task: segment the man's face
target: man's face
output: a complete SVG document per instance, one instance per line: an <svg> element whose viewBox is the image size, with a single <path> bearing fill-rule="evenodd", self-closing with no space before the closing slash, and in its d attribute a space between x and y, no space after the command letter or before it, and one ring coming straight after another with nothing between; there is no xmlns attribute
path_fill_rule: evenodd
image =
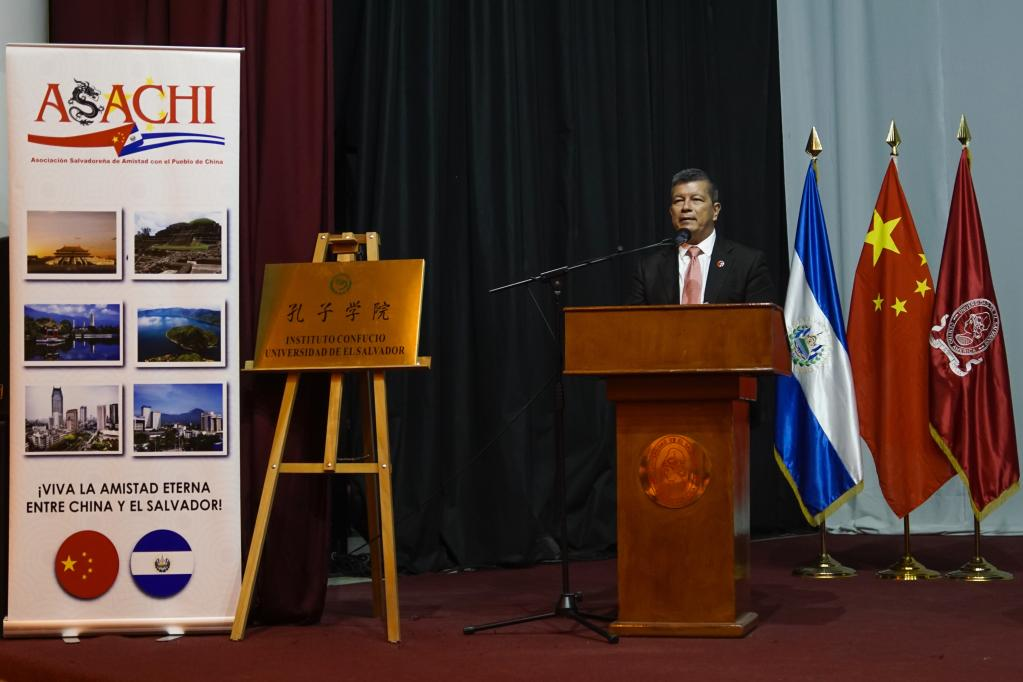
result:
<svg viewBox="0 0 1023 682"><path fill-rule="evenodd" d="M713 232L715 223L721 208L720 203L712 202L710 184L707 180L678 183L672 188L671 202L669 210L675 231L685 228L691 232L690 244L698 244Z"/></svg>

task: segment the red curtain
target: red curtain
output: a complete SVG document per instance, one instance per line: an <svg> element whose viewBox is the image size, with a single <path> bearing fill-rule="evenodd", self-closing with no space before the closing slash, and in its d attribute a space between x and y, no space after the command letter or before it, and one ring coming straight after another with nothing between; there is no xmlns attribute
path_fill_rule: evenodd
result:
<svg viewBox="0 0 1023 682"><path fill-rule="evenodd" d="M86 3L52 0L50 6L50 41L56 43L243 47L241 76L241 137L240 258L241 329L240 342L243 359L251 357L255 336L263 267L268 262L297 262L310 260L316 233L333 228L334 145L333 132L332 4L330 0L93 0ZM258 622L316 621L321 613L326 583L329 519L329 477L290 476L281 478L263 557L252 618ZM241 488L243 553L247 553L284 381L281 377L246 377L242 378ZM295 461L297 452L322 453L325 395L321 386L308 385L301 390L286 457ZM301 415L309 415L308 425L301 423Z"/></svg>

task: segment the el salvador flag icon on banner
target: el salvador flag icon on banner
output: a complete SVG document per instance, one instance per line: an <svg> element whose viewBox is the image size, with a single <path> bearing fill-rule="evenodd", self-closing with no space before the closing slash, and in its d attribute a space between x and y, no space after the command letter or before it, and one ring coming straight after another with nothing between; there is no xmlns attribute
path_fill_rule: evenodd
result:
<svg viewBox="0 0 1023 682"><path fill-rule="evenodd" d="M174 596L183 590L191 578L194 567L194 560L192 550L185 538L171 530L162 529L149 532L136 543L130 558L130 570L134 581L140 590L151 597L164 598Z"/></svg>

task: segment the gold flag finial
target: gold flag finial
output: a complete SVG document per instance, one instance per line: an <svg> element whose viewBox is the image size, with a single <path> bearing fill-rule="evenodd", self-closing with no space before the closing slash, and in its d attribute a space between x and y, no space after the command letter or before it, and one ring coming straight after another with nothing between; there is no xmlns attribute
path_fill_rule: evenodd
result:
<svg viewBox="0 0 1023 682"><path fill-rule="evenodd" d="M815 127L813 125L804 151L815 161L817 157L822 151L822 147L821 142Z"/></svg>
<svg viewBox="0 0 1023 682"><path fill-rule="evenodd" d="M891 156L895 157L898 156L898 148L901 143L901 138L895 123L894 119L892 119L888 133L885 142L891 147Z"/></svg>
<svg viewBox="0 0 1023 682"><path fill-rule="evenodd" d="M817 158L823 149L818 135L815 126L812 126L805 149L806 153L811 157L811 163L815 176L817 175Z"/></svg>
<svg viewBox="0 0 1023 682"><path fill-rule="evenodd" d="M964 114L961 117L956 137L963 147L967 147L972 140L972 136Z"/></svg>

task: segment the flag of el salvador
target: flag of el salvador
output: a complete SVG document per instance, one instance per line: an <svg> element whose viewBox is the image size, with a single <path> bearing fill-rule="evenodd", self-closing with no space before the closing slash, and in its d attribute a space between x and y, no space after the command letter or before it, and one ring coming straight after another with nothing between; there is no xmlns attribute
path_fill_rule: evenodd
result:
<svg viewBox="0 0 1023 682"><path fill-rule="evenodd" d="M812 162L804 184L784 312L792 360L792 376L778 376L775 445L777 461L790 483L809 522L817 526L836 508L862 488L862 463L855 396L838 291L824 217Z"/></svg>
<svg viewBox="0 0 1023 682"><path fill-rule="evenodd" d="M184 537L171 530L161 529L149 532L137 542L130 557L130 570L134 581L140 590L151 597L162 598L171 597L183 590L192 576L194 569L193 551Z"/></svg>

